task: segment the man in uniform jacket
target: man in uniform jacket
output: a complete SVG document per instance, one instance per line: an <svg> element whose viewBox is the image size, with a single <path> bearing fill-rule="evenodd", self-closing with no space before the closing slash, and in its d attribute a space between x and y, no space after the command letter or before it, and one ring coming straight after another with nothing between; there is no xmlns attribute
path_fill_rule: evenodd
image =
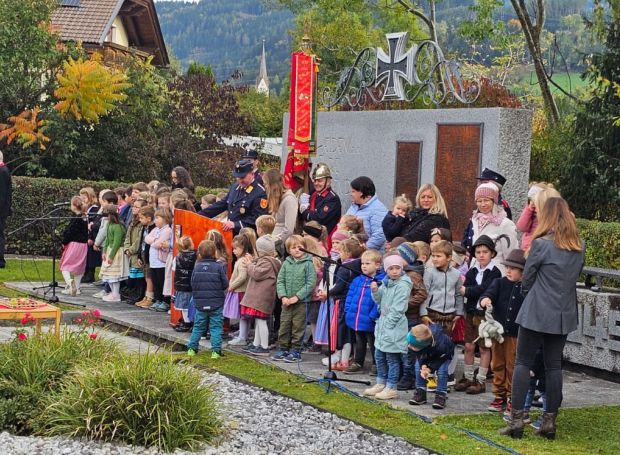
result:
<svg viewBox="0 0 620 455"><path fill-rule="evenodd" d="M227 210L229 220L224 223L224 230L234 230L235 235L239 233L240 229L247 227L255 229L255 223L257 218L262 215L267 213L267 209L268 203L266 193L263 185L257 182L253 170L253 163L249 160L241 160L236 163L233 175L236 179L236 183L232 184L226 197L221 200L198 212L201 215L211 218Z"/></svg>

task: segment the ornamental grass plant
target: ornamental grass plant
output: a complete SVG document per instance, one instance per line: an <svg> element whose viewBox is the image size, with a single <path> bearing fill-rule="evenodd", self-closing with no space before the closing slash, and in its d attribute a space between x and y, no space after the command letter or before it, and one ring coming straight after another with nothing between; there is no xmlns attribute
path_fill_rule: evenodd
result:
<svg viewBox="0 0 620 455"><path fill-rule="evenodd" d="M0 344L0 431L4 430L20 435L29 435L32 431L32 419L41 412L41 398L57 388L62 380L68 375L76 365L84 363L100 363L120 354L117 344L110 340L97 338L94 328L98 320L98 316L86 311L77 331L71 331L65 328L60 337L48 332L33 334L33 320L27 317L22 320L20 325L15 331L15 338L7 343Z"/></svg>
<svg viewBox="0 0 620 455"><path fill-rule="evenodd" d="M169 356L147 355L115 356L102 364L83 364L76 367L72 375L63 382L58 390L44 398L45 409L37 420L38 424L37 433L50 436L61 435L104 441L113 441L156 448L168 452L176 449L195 450L214 439L220 432L221 424L211 388L205 385L200 373L188 367L175 364Z"/></svg>

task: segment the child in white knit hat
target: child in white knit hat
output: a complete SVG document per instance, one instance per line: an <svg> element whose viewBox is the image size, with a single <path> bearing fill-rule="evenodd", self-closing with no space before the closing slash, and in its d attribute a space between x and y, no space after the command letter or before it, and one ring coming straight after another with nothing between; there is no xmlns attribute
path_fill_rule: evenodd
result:
<svg viewBox="0 0 620 455"><path fill-rule="evenodd" d="M372 297L377 304L380 316L375 325L375 359L377 366L377 384L363 391L363 395L372 396L383 401L398 397L397 384L399 379L401 354L407 350L407 340L408 324L406 314L412 283L410 279L404 272L404 261L399 254L389 254L384 257L383 264L386 276L381 282L381 287L375 282L371 283Z"/></svg>

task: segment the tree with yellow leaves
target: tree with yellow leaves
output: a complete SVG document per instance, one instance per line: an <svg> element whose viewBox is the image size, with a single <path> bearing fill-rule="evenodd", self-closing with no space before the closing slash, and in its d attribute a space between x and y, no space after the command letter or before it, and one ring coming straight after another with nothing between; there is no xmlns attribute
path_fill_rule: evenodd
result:
<svg viewBox="0 0 620 455"><path fill-rule="evenodd" d="M0 141L5 139L9 145L14 141L22 145L24 149L38 142L40 150L45 150L45 144L51 140L44 133L47 127L47 121L37 119L41 109L37 107L31 109L27 109L18 115L9 117L9 124L4 124L0 123Z"/></svg>
<svg viewBox="0 0 620 455"><path fill-rule="evenodd" d="M53 93L59 100L55 107L65 117L71 116L78 120L83 120L89 123L98 123L101 116L104 116L114 108L116 102L123 101L128 97L122 91L131 86L126 81L126 77L123 72L107 68L99 62L96 55L87 60L80 58L76 60L70 58L63 65L63 70L57 77L58 87Z"/></svg>

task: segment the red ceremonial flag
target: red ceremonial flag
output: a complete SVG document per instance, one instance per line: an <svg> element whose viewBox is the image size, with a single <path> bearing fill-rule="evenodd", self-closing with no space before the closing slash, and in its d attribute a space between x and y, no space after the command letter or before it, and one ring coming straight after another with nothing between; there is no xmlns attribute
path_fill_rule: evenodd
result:
<svg viewBox="0 0 620 455"><path fill-rule="evenodd" d="M317 66L315 56L300 52L292 53L290 98L289 113L289 126L287 143L289 151L285 165L284 179L286 184L294 191L300 187L308 168L309 155L315 151L316 104L317 82Z"/></svg>

